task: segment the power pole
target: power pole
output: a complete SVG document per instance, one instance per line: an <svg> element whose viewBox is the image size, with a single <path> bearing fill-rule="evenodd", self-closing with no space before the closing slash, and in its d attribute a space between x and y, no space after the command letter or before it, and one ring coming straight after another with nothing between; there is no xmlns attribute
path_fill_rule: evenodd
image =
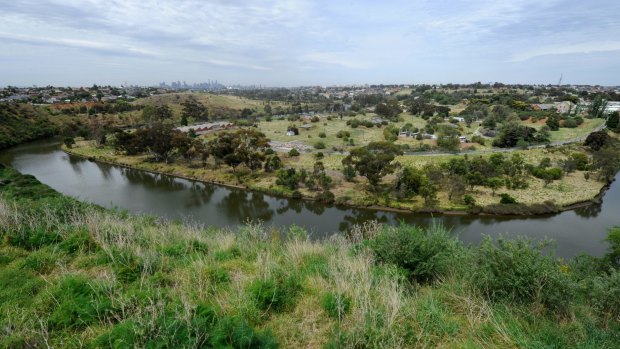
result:
<svg viewBox="0 0 620 349"><path fill-rule="evenodd" d="M562 73L559 79L558 83L558 87L560 87L562 82L563 74L564 73Z"/></svg>

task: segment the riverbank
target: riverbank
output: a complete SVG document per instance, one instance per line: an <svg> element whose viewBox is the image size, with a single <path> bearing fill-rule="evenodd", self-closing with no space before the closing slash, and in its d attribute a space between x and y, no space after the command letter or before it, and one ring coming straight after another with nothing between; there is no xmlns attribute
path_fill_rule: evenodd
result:
<svg viewBox="0 0 620 349"><path fill-rule="evenodd" d="M344 181L336 170L339 159L335 161L328 155L323 161L327 170L334 180L332 191L337 205L387 211L459 215L472 214L499 215L533 215L552 214L596 203L604 193L607 184L588 177L583 171L575 171L550 184L530 176L527 189L499 189L498 193L487 187L477 187L467 193L475 198L476 205L472 207L461 203L455 203L448 199L448 193L440 190L437 197L438 201L436 205L428 208L421 197L404 200L388 196L380 196L366 191L363 184ZM63 147L64 151L72 155L96 161L139 170L236 188L251 190L281 197L309 200L317 200L317 193L302 187L295 192L276 185L274 175L259 171L247 174L240 180L239 174L224 167L209 166L205 167L178 163L167 164L151 162L148 156L125 156L117 154L111 147L94 147L91 142L81 141L72 148ZM534 149L517 152L532 163L539 162L542 158L560 159L565 152L561 150ZM450 159L439 159L424 157L403 156L397 159L400 163L416 167L436 161L446 161ZM284 158L286 165L297 169L304 168L313 163L306 158L311 154L304 154L298 158ZM516 199L517 204L499 204L499 192L508 194Z"/></svg>
<svg viewBox="0 0 620 349"><path fill-rule="evenodd" d="M519 241L505 241L498 245L486 241L478 247L465 246L437 225L425 231L408 226L390 228L371 223L356 227L343 236L317 241L307 240L307 233L296 225L278 230L259 225L246 225L235 234L226 229L202 228L145 216L133 216L85 204L59 194L31 177L0 165L0 305L0 348L32 347L95 348L130 347L331 348L476 347L501 348L553 346L611 348L620 346L617 298L612 296L619 275L602 272L596 266L605 260L592 259L587 265L544 256L538 248ZM493 272L498 265L502 273Z"/></svg>

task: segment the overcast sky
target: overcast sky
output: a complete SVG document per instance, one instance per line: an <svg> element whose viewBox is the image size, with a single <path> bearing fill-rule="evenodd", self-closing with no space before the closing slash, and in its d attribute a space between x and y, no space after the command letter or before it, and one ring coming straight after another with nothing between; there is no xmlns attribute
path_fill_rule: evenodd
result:
<svg viewBox="0 0 620 349"><path fill-rule="evenodd" d="M361 83L465 83L470 82L557 83L562 73L564 83L620 85L620 0L575 0L553 1L537 0L489 1L405 0L401 1L271 0L0 0L0 85L57 85L128 84L149 85L164 81L184 80L190 83L216 79L227 84L258 84L274 86L321 85Z"/></svg>

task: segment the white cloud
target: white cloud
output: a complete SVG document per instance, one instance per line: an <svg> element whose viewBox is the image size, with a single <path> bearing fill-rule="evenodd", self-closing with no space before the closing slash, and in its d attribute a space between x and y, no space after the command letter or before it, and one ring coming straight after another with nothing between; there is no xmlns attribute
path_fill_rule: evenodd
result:
<svg viewBox="0 0 620 349"><path fill-rule="evenodd" d="M601 41L586 42L575 44L569 44L549 45L528 50L525 50L514 55L510 61L513 62L521 62L542 56L555 55L578 54L584 54L598 52L603 52L616 51L620 50L620 41Z"/></svg>

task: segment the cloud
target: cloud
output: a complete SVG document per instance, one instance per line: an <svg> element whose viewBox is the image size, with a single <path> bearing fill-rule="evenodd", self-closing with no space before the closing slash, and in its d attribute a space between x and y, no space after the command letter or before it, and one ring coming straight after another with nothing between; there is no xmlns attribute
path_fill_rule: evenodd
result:
<svg viewBox="0 0 620 349"><path fill-rule="evenodd" d="M118 45L109 43L81 39L61 38L57 38L9 33L5 32L0 32L0 41L7 41L17 43L32 45L42 45L57 46L83 49L100 53L127 56L158 57L157 53L148 49L131 45L123 44Z"/></svg>
<svg viewBox="0 0 620 349"><path fill-rule="evenodd" d="M542 56L574 54L585 54L597 52L601 52L620 51L620 41L603 41L601 42L586 42L575 44L570 44L550 45L520 52L514 55L510 61L513 62L521 62Z"/></svg>
<svg viewBox="0 0 620 349"><path fill-rule="evenodd" d="M552 57L575 53L616 51L620 29L620 3L616 0L521 0L505 1L393 0L386 2L364 0L353 2L317 0L20 0L16 1L0 1L0 41L11 44L15 49L13 56L46 65L45 57L38 57L32 47L70 48L70 50L53 50L58 59L85 65L99 57L101 62L114 55L116 64L136 65L135 73L127 68L128 80L147 81L160 75L175 76L185 80L206 76L243 83L262 83L261 79L286 83L298 78L309 83L362 81L369 76L375 79L437 76L437 80L450 81L452 77L471 76L470 81L479 81L485 73L489 79L501 81L515 61L526 62L533 72L537 69L533 58L541 56ZM583 58L574 70L585 69L590 62ZM76 50L86 52L89 56L75 54ZM0 73L11 68L5 64Z"/></svg>

